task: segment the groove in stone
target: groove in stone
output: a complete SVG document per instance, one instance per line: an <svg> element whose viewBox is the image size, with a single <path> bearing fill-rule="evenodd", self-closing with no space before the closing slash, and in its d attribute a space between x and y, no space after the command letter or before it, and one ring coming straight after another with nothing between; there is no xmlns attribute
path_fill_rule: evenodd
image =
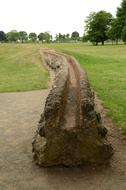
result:
<svg viewBox="0 0 126 190"><path fill-rule="evenodd" d="M101 121L100 114L96 113L94 106L94 97L89 84L86 73L82 70L80 66L74 58L63 54L57 53L52 50L47 49L43 51L43 55L46 63L54 70L55 74L55 79L49 94L46 101L44 112L41 117L36 134L33 141L33 146L34 158L37 164L41 166L65 165L67 166L74 165L78 165L89 162L92 163L104 163L108 162L113 153L112 147L107 141L106 137L107 129L103 126Z"/></svg>

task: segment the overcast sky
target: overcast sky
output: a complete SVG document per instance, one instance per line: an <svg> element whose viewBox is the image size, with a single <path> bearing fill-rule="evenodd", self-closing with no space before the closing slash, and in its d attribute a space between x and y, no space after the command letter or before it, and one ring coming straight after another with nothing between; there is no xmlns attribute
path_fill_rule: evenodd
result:
<svg viewBox="0 0 126 190"><path fill-rule="evenodd" d="M24 30L28 32L35 32L38 34L41 32L50 31L53 35L60 32L63 33L71 33L76 30L77 31L82 35L83 34L84 22L85 18L89 15L90 12L95 11L104 10L110 12L114 15L115 15L116 11L116 9L120 4L122 0L0 0L0 30L4 30L6 32L15 29L19 31Z"/></svg>

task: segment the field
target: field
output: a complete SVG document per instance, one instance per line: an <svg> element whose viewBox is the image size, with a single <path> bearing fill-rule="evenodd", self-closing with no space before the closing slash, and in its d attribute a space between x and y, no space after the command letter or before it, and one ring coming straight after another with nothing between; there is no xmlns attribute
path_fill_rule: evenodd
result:
<svg viewBox="0 0 126 190"><path fill-rule="evenodd" d="M108 115L110 115L118 126L123 129L124 132L126 132L126 70L126 46L122 45L116 46L109 45L101 46L96 46L74 43L69 44L46 44L46 46L50 47L71 55L75 56L82 66L87 72L92 87L103 102L104 106L108 111ZM48 84L48 73L42 65L41 60L39 53L39 49L45 45L34 45L30 44L26 45L0 44L0 92L17 91L23 91L47 88Z"/></svg>
<svg viewBox="0 0 126 190"><path fill-rule="evenodd" d="M0 92L11 92L22 91L35 90L43 88L47 88L48 84L48 73L41 63L41 58L39 52L39 48L38 46L28 45L4 44L0 44Z"/></svg>

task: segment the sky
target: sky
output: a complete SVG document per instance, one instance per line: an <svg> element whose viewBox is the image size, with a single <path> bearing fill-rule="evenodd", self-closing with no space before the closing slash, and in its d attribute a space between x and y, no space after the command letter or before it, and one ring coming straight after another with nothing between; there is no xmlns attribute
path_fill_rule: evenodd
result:
<svg viewBox="0 0 126 190"><path fill-rule="evenodd" d="M46 32L46 31L50 32L53 36L57 33L59 33L59 32L63 34L70 33L70 35L73 31L77 31L82 35L83 35L84 29L84 21L89 14L90 12L104 10L108 12L111 12L114 16L116 13L117 7L119 6L122 1L123 0L0 0L0 30L2 30L6 32L8 32L15 29L18 31L25 31L29 33L31 32L35 32L38 34L41 32Z"/></svg>

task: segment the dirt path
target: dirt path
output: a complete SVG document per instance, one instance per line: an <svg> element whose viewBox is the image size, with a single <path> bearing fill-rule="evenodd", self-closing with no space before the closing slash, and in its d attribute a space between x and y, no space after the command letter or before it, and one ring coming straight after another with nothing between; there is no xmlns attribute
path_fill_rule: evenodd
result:
<svg viewBox="0 0 126 190"><path fill-rule="evenodd" d="M96 100L97 108L102 115L103 120L109 131L108 137L112 144L115 150L115 153L111 161L110 166L86 166L74 168L53 167L51 168L40 168L34 164L33 159L32 161L31 143L36 127L36 125L40 117L40 114L44 108L45 100L48 94L48 90L41 90L43 91L38 91L19 93L6 93L0 94L0 190L126 190L126 144L122 136L110 119L106 117L105 112L102 106L100 101ZM76 85L74 82L70 84L75 87ZM73 74L70 76L74 76L74 71L70 70Z"/></svg>

